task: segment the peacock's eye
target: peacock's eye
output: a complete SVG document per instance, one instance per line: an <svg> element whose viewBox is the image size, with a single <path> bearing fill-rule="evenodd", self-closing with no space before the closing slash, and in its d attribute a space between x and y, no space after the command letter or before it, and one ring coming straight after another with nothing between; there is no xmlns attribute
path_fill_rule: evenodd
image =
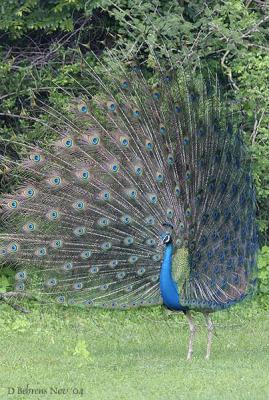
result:
<svg viewBox="0 0 269 400"><path fill-rule="evenodd" d="M82 172L82 179L84 180L88 180L90 175L89 171L85 170Z"/></svg>
<svg viewBox="0 0 269 400"><path fill-rule="evenodd" d="M9 246L11 247L9 247L11 252L17 252L18 250L18 245L15 243L14 243Z"/></svg>
<svg viewBox="0 0 269 400"><path fill-rule="evenodd" d="M123 89L127 89L129 86L129 82L126 80L125 80L121 82L121 86Z"/></svg>
<svg viewBox="0 0 269 400"><path fill-rule="evenodd" d="M88 108L87 106L84 102L80 102L82 103L78 104L78 111L82 113L86 113L88 112Z"/></svg>
<svg viewBox="0 0 269 400"><path fill-rule="evenodd" d="M170 75L165 75L164 78L164 82L167 83L171 82L172 78Z"/></svg>
<svg viewBox="0 0 269 400"><path fill-rule="evenodd" d="M116 111L117 107L116 103L115 103L111 101L107 103L107 105L108 111L112 111L112 112Z"/></svg>
<svg viewBox="0 0 269 400"><path fill-rule="evenodd" d="M9 207L13 209L19 208L18 207L18 202L15 200L13 200L10 204L9 202Z"/></svg>
<svg viewBox="0 0 269 400"><path fill-rule="evenodd" d="M165 126L162 124L160 124L159 129L159 131L162 135L165 134L166 130Z"/></svg>
<svg viewBox="0 0 269 400"><path fill-rule="evenodd" d="M152 94L153 99L155 100L159 100L161 95L159 91L154 91Z"/></svg>
<svg viewBox="0 0 269 400"><path fill-rule="evenodd" d="M113 173L117 173L119 170L119 166L116 162L115 164L113 164L110 166L111 170Z"/></svg>
<svg viewBox="0 0 269 400"><path fill-rule="evenodd" d="M129 143L129 141L127 137L123 136L120 137L120 142L122 146L127 147L128 147Z"/></svg>
<svg viewBox="0 0 269 400"><path fill-rule="evenodd" d="M185 145L189 145L190 143L190 141L189 136L188 138L187 136L183 138L183 144Z"/></svg>
<svg viewBox="0 0 269 400"><path fill-rule="evenodd" d="M140 111L138 109L134 109L133 112L133 117L138 118L140 115Z"/></svg>
<svg viewBox="0 0 269 400"><path fill-rule="evenodd" d="M26 196L31 198L32 197L35 195L35 190L31 188L29 189L27 189L26 192Z"/></svg>
<svg viewBox="0 0 269 400"><path fill-rule="evenodd" d="M30 157L30 159L37 163L41 161L42 159L41 155L38 153L34 153L36 154L31 154Z"/></svg>
<svg viewBox="0 0 269 400"><path fill-rule="evenodd" d="M58 211L54 210L50 212L49 216L52 220L56 220L59 216L59 215Z"/></svg>
<svg viewBox="0 0 269 400"><path fill-rule="evenodd" d="M147 140L145 144L147 150L150 151L153 149L153 143L151 141Z"/></svg>
<svg viewBox="0 0 269 400"><path fill-rule="evenodd" d="M91 137L91 144L95 146L99 144L100 140L100 137L98 136L95 136Z"/></svg>
<svg viewBox="0 0 269 400"><path fill-rule="evenodd" d="M141 176L143 172L143 168L139 166L135 167L135 172L137 176Z"/></svg>
<svg viewBox="0 0 269 400"><path fill-rule="evenodd" d="M56 186L60 186L61 184L61 177L57 176L55 178L54 176L51 180L52 185Z"/></svg>
<svg viewBox="0 0 269 400"><path fill-rule="evenodd" d="M174 158L172 154L169 154L167 158L167 161L169 165L173 165L174 163Z"/></svg>

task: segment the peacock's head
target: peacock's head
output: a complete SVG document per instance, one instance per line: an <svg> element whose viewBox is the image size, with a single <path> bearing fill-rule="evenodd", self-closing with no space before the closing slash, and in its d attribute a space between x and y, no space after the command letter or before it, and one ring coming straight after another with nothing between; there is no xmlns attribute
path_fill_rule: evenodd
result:
<svg viewBox="0 0 269 400"><path fill-rule="evenodd" d="M163 234L161 238L162 238L162 243L166 245L172 242L172 235L170 233L166 233L164 234Z"/></svg>
<svg viewBox="0 0 269 400"><path fill-rule="evenodd" d="M168 229L160 235L161 240L163 244L168 245L170 243L172 243L172 237L173 225L170 223L163 223L162 225Z"/></svg>

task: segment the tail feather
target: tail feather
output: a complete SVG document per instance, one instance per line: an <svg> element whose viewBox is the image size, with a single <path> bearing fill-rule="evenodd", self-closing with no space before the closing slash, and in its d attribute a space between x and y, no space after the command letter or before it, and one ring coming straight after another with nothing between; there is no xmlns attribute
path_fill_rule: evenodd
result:
<svg viewBox="0 0 269 400"><path fill-rule="evenodd" d="M176 238L176 253L185 249L188 254L177 265L182 302L192 307L216 308L237 300L252 289L251 275L255 268L256 229L254 220L255 198L246 151L241 139L237 115L226 107L232 107L222 96L218 83L188 74L179 69L166 71L161 68L152 78L151 84L138 66L127 70L120 65L116 75L103 65L105 73L103 79L88 65L87 74L101 87L102 95L94 95L89 88L81 87L83 93L79 99L70 99L70 106L67 113L56 110L40 101L40 110L45 115L39 121L59 138L48 148L25 146L29 157L17 165L26 180L16 192L1 199L3 231L0 235L0 256L3 261L23 265L16 275L16 290L34 293L48 301L79 303L116 308L123 308L162 303L158 283L163 249L159 237L163 229L163 223L169 221L173 224Z"/></svg>

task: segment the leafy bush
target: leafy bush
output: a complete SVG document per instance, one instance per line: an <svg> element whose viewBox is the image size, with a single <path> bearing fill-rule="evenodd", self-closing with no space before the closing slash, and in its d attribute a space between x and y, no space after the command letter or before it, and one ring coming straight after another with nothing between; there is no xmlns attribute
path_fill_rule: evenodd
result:
<svg viewBox="0 0 269 400"><path fill-rule="evenodd" d="M259 267L258 274L259 281L258 288L258 293L257 300L260 305L264 308L269 309L269 246L263 246L260 253L258 263L258 269Z"/></svg>

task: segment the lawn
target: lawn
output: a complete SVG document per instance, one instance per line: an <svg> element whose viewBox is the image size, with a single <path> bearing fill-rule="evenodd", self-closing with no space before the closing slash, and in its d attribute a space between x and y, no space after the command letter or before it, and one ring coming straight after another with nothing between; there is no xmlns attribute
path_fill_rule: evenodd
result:
<svg viewBox="0 0 269 400"><path fill-rule="evenodd" d="M162 400L199 399L252 400L269 399L269 314L265 312L251 312L248 303L232 310L214 314L213 318L216 324L216 333L213 340L212 357L209 361L204 360L206 345L206 332L202 316L196 315L198 326L194 357L191 363L185 360L187 348L188 328L184 317L180 314L170 314L161 308L125 311L86 310L71 308L31 306L32 313L26 315L17 312L5 305L0 306L1 318L0 323L1 335L0 400L13 399L45 399L126 400L131 399ZM22 394L22 389L26 390L28 384L29 394ZM38 393L32 394L34 388Z"/></svg>

